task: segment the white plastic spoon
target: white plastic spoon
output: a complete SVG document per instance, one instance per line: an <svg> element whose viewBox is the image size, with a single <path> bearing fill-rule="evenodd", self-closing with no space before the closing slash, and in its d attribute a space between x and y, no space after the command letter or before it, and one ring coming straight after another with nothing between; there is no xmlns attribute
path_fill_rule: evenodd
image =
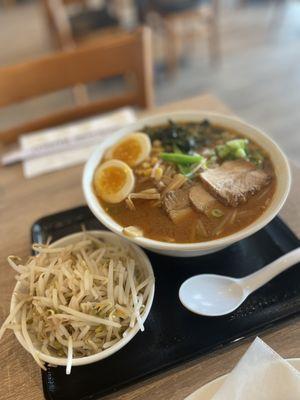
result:
<svg viewBox="0 0 300 400"><path fill-rule="evenodd" d="M297 248L274 261L258 271L243 278L238 279L220 275L212 274L203 274L192 277L186 280L181 286L179 292L179 297L182 304L191 311L197 314L208 316L220 316L228 314L232 312L239 307L250 294L271 280L280 273L286 270L300 261L300 248Z"/></svg>

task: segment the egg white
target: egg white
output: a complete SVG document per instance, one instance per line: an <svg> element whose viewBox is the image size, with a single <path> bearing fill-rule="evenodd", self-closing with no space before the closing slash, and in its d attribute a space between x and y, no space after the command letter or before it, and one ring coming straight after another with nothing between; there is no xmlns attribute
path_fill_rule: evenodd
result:
<svg viewBox="0 0 300 400"><path fill-rule="evenodd" d="M118 146L122 144L128 140L132 140L132 139L138 142L140 146L141 151L138 157L132 165L133 166L135 166L139 164L149 157L151 150L151 141L148 135L142 132L134 132L122 138L105 153L105 159L112 159L114 156L114 152Z"/></svg>
<svg viewBox="0 0 300 400"><path fill-rule="evenodd" d="M118 203L124 200L132 191L134 187L135 182L135 178L132 170L125 162L118 160L114 159L105 162L99 166L95 172L94 179L94 184L97 194L105 201L109 203ZM112 193L105 192L105 190L99 185L101 180L101 175L105 170L111 167L115 167L125 172L126 175L124 183L120 190L116 192Z"/></svg>

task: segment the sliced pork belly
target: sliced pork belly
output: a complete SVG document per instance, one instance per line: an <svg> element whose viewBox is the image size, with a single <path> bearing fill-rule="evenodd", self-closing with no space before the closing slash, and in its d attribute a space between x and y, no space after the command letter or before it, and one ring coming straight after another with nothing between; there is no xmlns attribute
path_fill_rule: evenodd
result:
<svg viewBox="0 0 300 400"><path fill-rule="evenodd" d="M163 199L162 204L163 207L171 219L175 224L180 223L181 220L185 218L193 212L190 204L189 195L189 187L187 186L181 189L173 190L166 193Z"/></svg>
<svg viewBox="0 0 300 400"><path fill-rule="evenodd" d="M204 189L202 185L198 184L191 188L189 194L189 198L191 202L196 209L196 210L201 212L209 216L210 213L212 209L217 208L218 208L219 202L205 189Z"/></svg>
<svg viewBox="0 0 300 400"><path fill-rule="evenodd" d="M263 170L256 169L256 167L251 163L244 160L225 161L219 168L209 169L201 173L200 177L204 185L211 194L222 202L224 205L229 206L236 207L240 204L246 202L250 196L258 192L270 183L272 176Z"/></svg>
<svg viewBox="0 0 300 400"><path fill-rule="evenodd" d="M181 223L187 218L191 216L194 212L192 208L190 207L188 207L183 209L177 210L172 210L169 212L169 216L172 221L177 225Z"/></svg>
<svg viewBox="0 0 300 400"><path fill-rule="evenodd" d="M173 210L177 210L185 208L190 206L189 195L189 189L176 189L178 190L173 190L166 193L163 200L163 205L167 213Z"/></svg>

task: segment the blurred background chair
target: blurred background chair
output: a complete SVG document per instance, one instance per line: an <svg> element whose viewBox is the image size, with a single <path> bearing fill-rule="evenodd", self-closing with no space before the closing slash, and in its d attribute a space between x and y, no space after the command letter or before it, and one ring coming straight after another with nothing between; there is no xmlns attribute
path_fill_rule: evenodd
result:
<svg viewBox="0 0 300 400"><path fill-rule="evenodd" d="M133 16L130 29L133 25L148 24L157 36L162 55L163 62L169 75L177 71L179 62L186 53L186 43L189 42L189 47L193 52L200 38L205 37L208 43L209 56L212 64L218 62L220 55L218 20L218 0L204 1L200 0L103 0L94 4L87 0L43 0L44 6L48 21L49 27L55 42L60 48L67 48L93 40L100 35L110 34L126 30L126 25L121 17L125 10L131 8ZM84 97L84 91L77 88L75 94L79 100Z"/></svg>
<svg viewBox="0 0 300 400"><path fill-rule="evenodd" d="M120 25L115 8L111 6L112 2L107 1L103 1L94 5L86 0L42 0L44 8L44 12L47 18L49 30L55 46L64 49L68 49L73 48L78 45L85 44L106 34L110 35L125 32ZM77 104L85 104L88 100L87 91L85 85L76 85L73 89L74 98Z"/></svg>
<svg viewBox="0 0 300 400"><path fill-rule="evenodd" d="M86 41L100 34L109 33L118 33L123 30L121 26L114 7L110 6L108 1L104 1L97 5L92 5L86 0L43 0L44 9L47 17L50 30L57 45L62 48L67 48Z"/></svg>
<svg viewBox="0 0 300 400"><path fill-rule="evenodd" d="M0 0L0 6L1 4L5 7L10 7L15 5L16 1L17 0Z"/></svg>
<svg viewBox="0 0 300 400"><path fill-rule="evenodd" d="M142 28L133 33L122 33L104 37L87 45L59 52L17 65L0 68L0 107L4 107L49 93L54 92L80 84L84 84L122 75L131 86L125 89L123 93L62 110L53 114L5 130L0 133L0 142L9 143L14 141L22 134L57 125L128 105L143 108L151 107L153 103L153 90L151 44L151 31L147 28Z"/></svg>
<svg viewBox="0 0 300 400"><path fill-rule="evenodd" d="M136 5L140 23L148 23L155 31L159 31L163 36L164 55L167 71L171 74L177 71L179 60L183 54L186 43L193 49L196 41L202 36L206 37L208 44L210 60L212 64L217 62L220 58L220 52L218 22L218 16L219 0L212 0L208 2L204 2L200 0L136 0Z"/></svg>
<svg viewBox="0 0 300 400"><path fill-rule="evenodd" d="M293 159L299 158L298 139L300 91L295 90L299 82L300 42L299 38L300 0L205 0L201 2L182 0L87 0L48 0L50 4L63 5L64 12L56 15L66 15L59 21L71 39L71 48L93 42L106 35L111 36L114 32L132 30L142 22L150 24L153 34L156 96L156 104L159 105L210 91L218 95L243 118L248 119L272 134ZM58 49L53 45L55 34L49 35L49 24L45 16L45 0L0 0L0 66L26 61ZM30 100L24 104L0 109L0 131L9 127L11 122L20 123L44 115L46 110L57 111L74 104L73 92L68 89ZM113 20L113 25L91 30L79 29L73 35L74 17L85 10L96 10L103 7ZM119 87L119 78L102 81L94 85L84 85L84 93L76 87L75 92L78 105L88 104L91 99L109 94ZM166 63L168 71L178 72L171 81L165 73ZM219 57L223 61L212 67L211 61L217 61ZM170 30L165 26L169 19ZM173 8L167 7L168 2Z"/></svg>

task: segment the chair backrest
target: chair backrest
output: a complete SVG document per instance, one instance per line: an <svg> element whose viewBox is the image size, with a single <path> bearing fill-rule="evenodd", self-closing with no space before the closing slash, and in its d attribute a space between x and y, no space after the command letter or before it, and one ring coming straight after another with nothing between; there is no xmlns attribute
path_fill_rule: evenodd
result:
<svg viewBox="0 0 300 400"><path fill-rule="evenodd" d="M135 32L108 36L101 40L96 40L91 44L66 51L59 52L18 65L0 68L0 107L8 106L32 98L78 85L96 81L117 76L130 77L131 88L125 90L122 94L66 109L46 117L0 132L0 141L6 143L15 141L19 135L25 133L64 123L127 105L134 105L143 108L152 106L153 100L153 78L151 50L151 31L147 28L141 28Z"/></svg>
<svg viewBox="0 0 300 400"><path fill-rule="evenodd" d="M72 28L68 11L68 6L78 5L84 7L88 7L88 0L42 0L42 5L43 3L45 13L47 17L49 27L53 38L58 46L63 49L67 49L75 46L77 42L81 42L82 39L74 37L74 34Z"/></svg>

